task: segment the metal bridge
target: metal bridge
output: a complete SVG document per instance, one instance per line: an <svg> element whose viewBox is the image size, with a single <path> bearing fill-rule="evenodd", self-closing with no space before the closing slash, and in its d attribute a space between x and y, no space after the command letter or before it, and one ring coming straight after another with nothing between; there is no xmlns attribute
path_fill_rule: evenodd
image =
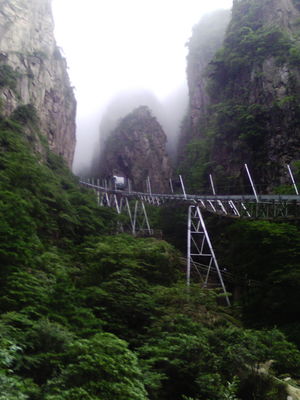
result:
<svg viewBox="0 0 300 400"><path fill-rule="evenodd" d="M245 164L254 195L216 195L211 175L210 177L213 195L191 195L186 193L182 178L180 175L182 194L162 194L152 193L149 177L147 185L148 192L137 192L130 189L130 183L128 190L117 190L117 188L109 188L107 184L101 185L99 178L95 184L94 180L80 181L81 184L95 191L99 206L106 206L115 208L118 214L126 212L130 221L130 230L134 235L143 232L153 235L146 209L145 203L155 206L171 203L186 204L188 208L187 251L187 283L189 287L191 280L191 273L194 269L200 278L203 287L209 287L213 276L213 281L217 279L223 291L227 304L230 305L230 300L224 282L223 275L229 274L226 270L220 268L203 218L202 211L206 211L220 216L233 218L258 219L294 220L300 217L300 196L292 174L289 168L296 195L258 195L248 169ZM170 182L171 191L173 191L172 182Z"/></svg>

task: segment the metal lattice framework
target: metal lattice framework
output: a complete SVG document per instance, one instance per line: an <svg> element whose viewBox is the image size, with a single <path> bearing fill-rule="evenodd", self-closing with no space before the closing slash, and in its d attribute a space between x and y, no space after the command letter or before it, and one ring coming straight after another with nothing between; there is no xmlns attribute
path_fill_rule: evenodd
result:
<svg viewBox="0 0 300 400"><path fill-rule="evenodd" d="M85 186L95 190L98 196L100 205L112 206L117 209L117 203L121 208L122 199L137 200L157 206L168 203L182 203L190 205L196 205L200 208L211 213L226 217L253 219L296 219L300 218L300 195L200 195L178 194L161 194L138 192L109 189L99 185L92 184L88 182L80 181Z"/></svg>
<svg viewBox="0 0 300 400"><path fill-rule="evenodd" d="M119 214L125 211L129 217L131 233L135 235L140 232L153 234L145 207L145 203L157 206L170 203L186 204L189 208L188 216L187 253L187 284L190 285L192 269L196 270L204 287L207 287L217 280L223 291L228 305L230 304L223 278L223 272L220 268L212 245L206 227L201 210L225 217L251 219L272 219L283 220L300 218L300 195L257 195L248 168L247 169L254 193L254 195L216 195L212 179L210 175L213 195L191 195L186 193L181 176L180 177L183 194L158 194L152 193L149 178L148 187L148 193L131 191L130 184L128 191L108 188L106 184L101 186L98 180L97 185L89 182L80 181L81 184L96 191L99 206L114 207ZM170 184L172 192L174 188ZM124 229L121 225L120 230Z"/></svg>
<svg viewBox="0 0 300 400"><path fill-rule="evenodd" d="M222 275L215 253L210 240L202 214L200 208L197 206L189 206L188 215L188 222L187 241L188 245L187 254L187 285L190 286L191 272L192 267L197 271L202 282L202 287L208 287L210 275L212 271L216 271L218 279L225 294L227 304L230 305ZM205 277L203 274L203 266L205 271Z"/></svg>

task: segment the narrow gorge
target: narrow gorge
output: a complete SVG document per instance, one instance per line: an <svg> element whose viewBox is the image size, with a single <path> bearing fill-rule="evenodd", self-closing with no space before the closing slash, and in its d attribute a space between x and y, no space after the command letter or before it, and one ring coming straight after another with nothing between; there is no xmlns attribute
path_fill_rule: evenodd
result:
<svg viewBox="0 0 300 400"><path fill-rule="evenodd" d="M300 208L299 196L285 198L300 181L300 108L300 0L234 0L232 11L220 10L203 17L195 26L188 42L187 75L189 106L178 136L180 118L185 112L186 90L176 90L179 99L168 99L160 111L161 103L150 93L142 91L117 96L99 119L100 136L96 142L85 185L71 171L76 141L75 130L76 102L64 58L55 42L51 0L0 0L0 400L300 400L300 325L298 316L300 297L300 224L293 211ZM282 211L267 217L256 212L263 204L258 197L244 198L250 190L242 167L247 161L260 193L274 193L267 206L272 206L279 199ZM208 196L211 205L231 207L231 215L204 210L205 194L211 191L209 173L214 177L217 194L238 193L241 207L249 200L255 213L240 215L233 206L236 198ZM201 239L191 245L209 261L192 265L192 275L188 276L186 248L193 232ZM131 187L125 185L118 189L90 185L95 179L110 180L114 176L130 181ZM146 212L152 229L136 230L139 204L145 221ZM149 16L144 10L141 15L126 2L126 7L143 25ZM197 223L187 223L188 206L196 208ZM286 164L290 164L297 183L292 185L286 172ZM162 59L155 60L156 66L162 67L170 49L166 46ZM176 185L179 173L183 176L187 192L182 195L183 186ZM227 284L224 291L215 277L218 272ZM120 42L124 32L110 21ZM164 28L167 32L176 3L172 7ZM219 267L210 260L213 249L216 253ZM107 43L111 52L117 51L107 34ZM169 46L179 46L175 38L169 35ZM123 73L122 65L117 65L113 76ZM71 2L69 19L79 2ZM80 27L82 33L86 14L81 13ZM176 192L169 196L170 178ZM146 197L156 201L144 205ZM84 74L92 72L87 58L88 67ZM85 11L93 3L85 2ZM97 101L104 93L99 89Z"/></svg>

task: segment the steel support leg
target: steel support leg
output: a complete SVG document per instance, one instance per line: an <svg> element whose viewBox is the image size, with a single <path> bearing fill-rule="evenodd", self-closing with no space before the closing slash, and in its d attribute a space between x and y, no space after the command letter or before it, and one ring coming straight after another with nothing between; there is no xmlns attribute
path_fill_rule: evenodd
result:
<svg viewBox="0 0 300 400"><path fill-rule="evenodd" d="M200 270L205 271L206 279L202 279L204 288L208 285L209 278L212 272L216 273L221 286L225 295L227 304L230 305L230 301L226 289L223 279L214 250L211 243L201 211L198 206L190 206L188 213L188 222L187 245L187 285L190 286L191 274L191 268L194 266L201 276Z"/></svg>
<svg viewBox="0 0 300 400"><path fill-rule="evenodd" d="M135 201L133 210L132 212L131 207L129 202L127 198L126 197L126 207L128 215L129 215L132 232L133 235L137 234L137 232L147 232L147 234L152 235L153 231L150 226L150 224L146 209L146 208L143 201L139 200Z"/></svg>

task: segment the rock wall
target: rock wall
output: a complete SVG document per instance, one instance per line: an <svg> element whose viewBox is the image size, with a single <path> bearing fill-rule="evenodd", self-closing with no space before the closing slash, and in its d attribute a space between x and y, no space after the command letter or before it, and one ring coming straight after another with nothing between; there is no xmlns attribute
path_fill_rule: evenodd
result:
<svg viewBox="0 0 300 400"><path fill-rule="evenodd" d="M51 149L63 156L71 168L76 143L75 132L75 125L76 103L67 72L66 62L56 45L53 32L54 28L51 6L51 0L0 0L0 91L1 113L8 116L20 105L32 104L35 108L40 121L40 131L46 136Z"/></svg>
<svg viewBox="0 0 300 400"><path fill-rule="evenodd" d="M192 36L187 45L189 50L187 58L187 78L189 94L189 106L187 115L184 122L179 141L179 148L178 155L180 160L185 156L182 150L192 139L199 137L199 124L205 119L209 102L209 96L207 92L207 79L206 70L209 63L212 60L216 53L222 46L226 30L229 24L231 14L230 10L218 10L210 14L206 15L200 20L198 24L194 26Z"/></svg>
<svg viewBox="0 0 300 400"><path fill-rule="evenodd" d="M204 112L194 126L188 127L198 141L198 152L193 159L197 162L197 155L201 154L202 169L197 179L204 181L210 172L216 176L217 184L222 192L243 191L251 191L244 167L244 163L248 163L261 193L273 191L275 186L291 183L285 164L296 165L300 158L300 27L300 13L298 0L235 0L233 4L232 18L222 47L211 60L205 71L205 89L200 91L206 95ZM204 78L196 77L192 86L201 86ZM190 115L198 113L198 108L191 102Z"/></svg>
<svg viewBox="0 0 300 400"><path fill-rule="evenodd" d="M149 175L152 191L158 193L169 191L169 179L171 176L171 166L166 151L166 136L162 128L150 111L147 106L140 106L121 120L119 124L111 134L106 142L102 153L101 160L100 175L103 177L112 177L112 175L123 176L130 179L134 190L141 191L146 190L146 181Z"/></svg>
<svg viewBox="0 0 300 400"><path fill-rule="evenodd" d="M209 63L221 47L225 36L225 32L230 21L231 12L228 10L217 10L211 14L204 16L200 22L193 28L193 34L188 44L189 52L187 59L187 78L189 91L190 105L190 115L192 130L196 131L201 118L207 113L207 108L209 104L209 97L206 89L207 83L207 77L205 73L207 67Z"/></svg>

